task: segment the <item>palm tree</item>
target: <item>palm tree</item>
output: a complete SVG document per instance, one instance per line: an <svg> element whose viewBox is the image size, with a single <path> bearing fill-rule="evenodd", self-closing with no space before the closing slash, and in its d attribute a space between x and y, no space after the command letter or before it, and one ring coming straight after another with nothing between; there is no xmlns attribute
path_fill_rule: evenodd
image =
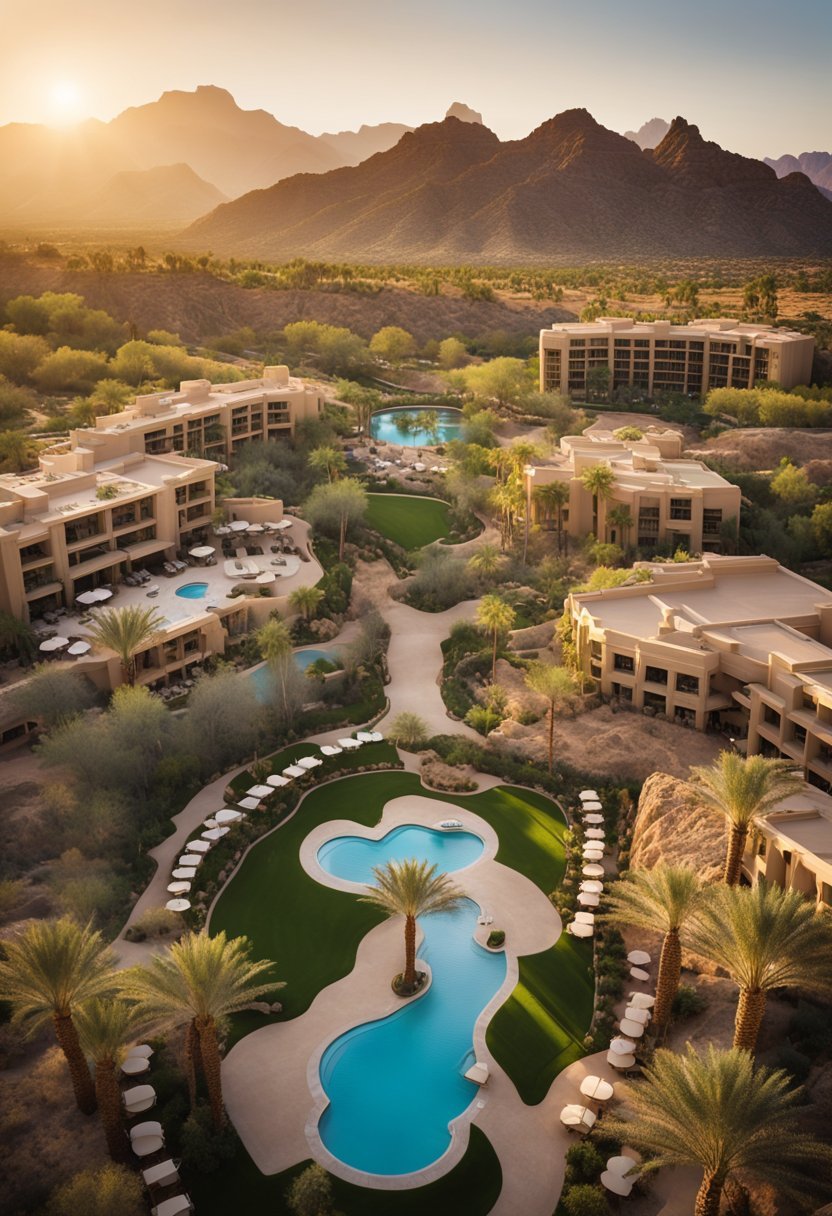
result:
<svg viewBox="0 0 832 1216"><path fill-rule="evenodd" d="M492 683L496 683L496 668L498 641L501 633L510 630L514 622L515 612L511 606L497 594L491 593L483 597L477 610L476 621L479 626L492 635L493 641L492 672Z"/></svg>
<svg viewBox="0 0 832 1216"><path fill-rule="evenodd" d="M401 862L391 861L373 869L377 885L368 887L368 894L362 901L381 909L389 916L401 915L405 916L405 967L401 979L401 995L410 995L419 986L415 967L416 949L416 917L455 909L463 897L462 891L453 885L447 874L437 874L437 864L430 865L426 860L406 859Z"/></svg>
<svg viewBox="0 0 832 1216"><path fill-rule="evenodd" d="M608 522L620 530L622 549L626 551L629 547L629 540L630 532L635 522L629 509L626 505L620 504L609 512L608 517Z"/></svg>
<svg viewBox="0 0 832 1216"><path fill-rule="evenodd" d="M261 654L279 680L282 694L284 713L287 709L286 674L293 647L290 632L284 621L277 617L271 617L256 633L255 637Z"/></svg>
<svg viewBox="0 0 832 1216"><path fill-rule="evenodd" d="M516 519L519 512L522 508L524 499L522 487L513 480L498 481L492 490L490 496L491 504L498 514L501 537L501 544L503 549L509 548L512 544Z"/></svg>
<svg viewBox="0 0 832 1216"><path fill-rule="evenodd" d="M125 1162L129 1157L124 1129L124 1114L117 1071L124 1059L126 1046L142 1033L142 1023L136 1007L121 999L111 997L106 999L96 998L82 1005L76 1013L76 1022L82 1047L94 1063L95 1089L101 1119L110 1156L114 1161Z"/></svg>
<svg viewBox="0 0 832 1216"><path fill-rule="evenodd" d="M96 1110L95 1091L74 1020L78 1007L88 1001L115 991L114 957L99 933L66 917L57 920L35 921L18 937L4 941L5 958L0 964L0 996L14 1007L13 1021L27 1024L29 1034L37 1033L51 1018L58 1044L67 1060L78 1108L87 1115Z"/></svg>
<svg viewBox="0 0 832 1216"><path fill-rule="evenodd" d="M328 482L331 483L346 471L346 460L342 451L330 445L323 445L311 451L306 458L309 466L317 471L326 473Z"/></svg>
<svg viewBox="0 0 832 1216"><path fill-rule="evenodd" d="M740 990L734 1033L734 1046L754 1052L769 990L777 988L798 988L822 995L832 995L832 927L825 913L820 913L797 891L788 891L761 881L753 888L717 886L711 888L699 912L691 938L692 947L727 971Z"/></svg>
<svg viewBox="0 0 832 1216"><path fill-rule="evenodd" d="M14 654L22 663L32 663L37 653L37 640L34 632L28 624L8 612L0 611L0 651Z"/></svg>
<svg viewBox="0 0 832 1216"><path fill-rule="evenodd" d="M538 487L534 490L534 498L540 502L545 514L545 518L549 519L554 513L559 554L563 552L563 511L570 498L570 487L567 481L554 481Z"/></svg>
<svg viewBox="0 0 832 1216"><path fill-rule="evenodd" d="M484 541L468 561L468 568L486 579L493 577L504 564L504 556L496 545Z"/></svg>
<svg viewBox="0 0 832 1216"><path fill-rule="evenodd" d="M832 1165L832 1149L801 1130L795 1117L801 1091L792 1088L786 1071L756 1067L749 1053L737 1050L718 1050L711 1045L701 1057L689 1043L685 1055L659 1048L640 1083L626 1086L626 1100L632 1118L614 1121L605 1130L648 1155L640 1166L641 1173L671 1166L696 1166L704 1172L694 1206L694 1216L718 1216L725 1182L739 1175L771 1184L784 1194L800 1201L811 1188L808 1171Z"/></svg>
<svg viewBox="0 0 832 1216"><path fill-rule="evenodd" d="M167 1027L188 1026L188 1070L192 1075L195 1050L197 1046L215 1128L219 1129L224 1121L218 1030L218 1023L282 985L274 981L266 983L260 979L275 965L270 961L251 959L251 944L245 936L228 940L224 931L213 937L204 932L189 934L170 946L165 954L153 956L147 964L126 973L123 986L124 995L138 1002L138 1014L148 1022Z"/></svg>
<svg viewBox="0 0 832 1216"><path fill-rule="evenodd" d="M307 622L309 621L324 597L324 592L316 586L300 586L289 594L289 601L293 608L301 612Z"/></svg>
<svg viewBox="0 0 832 1216"><path fill-rule="evenodd" d="M729 827L729 840L722 880L731 886L737 883L749 828L752 820L777 806L783 799L800 791L803 785L802 778L795 772L792 762L755 755L746 758L732 751L722 751L712 767L695 766L690 769L699 797L705 806L724 814Z"/></svg>
<svg viewBox="0 0 832 1216"><path fill-rule="evenodd" d="M615 884L609 898L608 919L614 923L628 925L662 933L663 939L653 1015L654 1027L663 1027L669 1019L674 998L678 989L681 971L681 937L683 929L700 906L703 896L702 884L695 870L689 866L661 863L650 870L632 870L620 881Z"/></svg>
<svg viewBox="0 0 832 1216"><path fill-rule="evenodd" d="M525 676L525 683L533 691L547 699L549 705L548 758L549 773L553 771L554 725L556 712L566 704L575 691L574 681L571 673L564 668L548 662L535 662L529 668Z"/></svg>
<svg viewBox="0 0 832 1216"><path fill-rule="evenodd" d="M592 530L598 540L605 539L602 535L600 506L608 500L614 487L615 474L609 465L596 464L584 470L581 476L581 481L585 489L592 494L593 525Z"/></svg>
<svg viewBox="0 0 832 1216"><path fill-rule="evenodd" d="M118 609L109 609L93 614L93 623L89 630L90 637L98 644L115 651L120 661L125 682L131 686L136 682L136 653L149 644L164 625L164 618L153 608L134 605Z"/></svg>

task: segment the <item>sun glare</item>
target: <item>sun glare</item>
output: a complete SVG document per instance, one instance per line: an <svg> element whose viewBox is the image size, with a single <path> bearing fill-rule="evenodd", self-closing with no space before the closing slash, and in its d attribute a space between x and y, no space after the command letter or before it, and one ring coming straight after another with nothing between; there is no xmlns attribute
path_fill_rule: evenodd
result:
<svg viewBox="0 0 832 1216"><path fill-rule="evenodd" d="M49 90L49 97L52 123L56 125L68 125L77 121L81 116L81 108L82 98L80 89L75 82L67 80L54 81Z"/></svg>

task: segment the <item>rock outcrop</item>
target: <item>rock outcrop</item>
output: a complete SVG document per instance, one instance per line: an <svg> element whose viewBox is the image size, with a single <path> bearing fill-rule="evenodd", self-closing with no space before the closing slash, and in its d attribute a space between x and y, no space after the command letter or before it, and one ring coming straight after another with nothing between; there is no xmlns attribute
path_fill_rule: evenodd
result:
<svg viewBox="0 0 832 1216"><path fill-rule="evenodd" d="M716 880L721 875L725 846L725 828L719 816L706 810L697 802L694 788L689 783L662 772L654 772L645 781L639 800L630 860L633 869L649 869L661 862L692 864L704 881Z"/></svg>

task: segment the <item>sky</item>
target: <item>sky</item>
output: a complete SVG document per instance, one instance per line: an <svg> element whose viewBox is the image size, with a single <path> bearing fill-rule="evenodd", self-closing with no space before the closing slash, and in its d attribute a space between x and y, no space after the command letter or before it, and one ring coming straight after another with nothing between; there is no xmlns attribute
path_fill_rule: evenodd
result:
<svg viewBox="0 0 832 1216"><path fill-rule="evenodd" d="M753 157L832 148L832 0L569 0L299 0L141 0L0 0L0 124L13 121L67 125L89 115L106 121L129 106L155 100L163 91L212 84L228 89L244 109L261 108L314 134L389 120L415 125L441 118L451 101L461 101L482 112L485 123L503 139L521 137L559 111L581 105L612 130L636 129L649 118L683 116L724 147Z"/></svg>

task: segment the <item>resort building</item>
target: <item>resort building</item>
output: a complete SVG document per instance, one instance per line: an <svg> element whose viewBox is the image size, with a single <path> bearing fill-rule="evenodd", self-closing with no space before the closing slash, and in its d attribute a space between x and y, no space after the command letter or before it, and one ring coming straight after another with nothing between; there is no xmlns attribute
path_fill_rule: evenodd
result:
<svg viewBox="0 0 832 1216"><path fill-rule="evenodd" d="M746 850L742 860L743 879L753 884L761 878L786 888L798 890L811 900L832 907L832 797L807 784L802 792L784 800L772 811L756 818L748 837Z"/></svg>
<svg viewBox="0 0 832 1216"><path fill-rule="evenodd" d="M567 601L581 666L598 684L603 695L699 729L718 729L731 736L741 750L786 758L803 768L808 783L832 792L832 593L783 567L769 557L708 557L689 563L642 564L652 580L616 588L570 595Z"/></svg>
<svg viewBox="0 0 832 1216"><path fill-rule="evenodd" d="M724 543L736 539L742 492L699 461L682 459L683 436L677 431L648 428L639 441L619 441L609 432L593 431L581 436L567 436L560 440L560 451L548 462L525 468L526 486L533 518L544 526L556 526L559 512L548 502L543 488L557 481L567 484L569 498L559 510L561 528L575 538L592 533L600 539L627 547L634 544L643 551L681 548L692 553L719 552ZM584 484L581 475L598 464L612 469L615 481L609 498L593 494Z"/></svg>
<svg viewBox="0 0 832 1216"><path fill-rule="evenodd" d="M581 398L598 386L613 391L622 387L636 389L646 400L664 392L678 392L697 398L718 387L752 388L758 380L773 381L785 388L810 383L814 345L813 337L768 325L742 323L726 318L696 320L682 326L667 321L635 322L628 318L606 317L593 322L557 324L540 332L540 391L566 393Z"/></svg>
<svg viewBox="0 0 832 1216"><path fill-rule="evenodd" d="M228 460L239 447L250 441L279 440L294 434L299 420L318 417L323 409L324 397L322 389L289 375L288 367L282 365L264 368L263 378L217 384L204 380L182 382L178 391L166 391L138 396L131 407L119 413L96 418L94 427L72 432L72 440L95 450L102 439L112 452L112 443L122 439L125 451L137 451L137 442L147 454L188 453L219 461Z"/></svg>

